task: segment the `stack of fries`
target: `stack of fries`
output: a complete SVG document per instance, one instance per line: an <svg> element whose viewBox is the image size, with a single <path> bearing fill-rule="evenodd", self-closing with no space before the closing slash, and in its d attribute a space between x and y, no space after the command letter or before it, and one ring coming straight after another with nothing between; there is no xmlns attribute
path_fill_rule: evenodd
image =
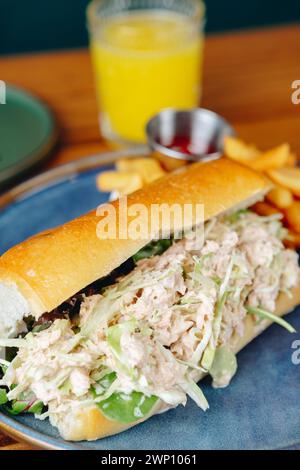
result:
<svg viewBox="0 0 300 470"><path fill-rule="evenodd" d="M297 166L297 156L292 153L288 144L283 144L270 150L262 152L254 145L247 144L239 139L228 136L225 140L224 153L226 157L239 162L257 171L263 172L274 183L274 187L268 194L265 202L256 203L254 210L261 215L269 215L280 212L282 213L284 222L289 231L288 238L286 244L296 249L300 247L300 170ZM113 192L114 198L129 194L141 188L145 185L163 176L166 172L162 167L157 159L148 157L149 158L122 159L116 162L116 171L103 172L98 176L97 183L99 190L106 192Z"/></svg>
<svg viewBox="0 0 300 470"><path fill-rule="evenodd" d="M247 144L241 140L233 137L226 137L224 152L226 157L237 161L256 170L264 173L273 182L274 187L267 196L266 201L257 204L253 207L260 215L269 215L280 211L283 215L283 219L289 231L289 235L287 240L287 244L295 248L300 247L300 168L297 167L297 159L296 154L292 153L288 144L284 144L262 153L256 146Z"/></svg>
<svg viewBox="0 0 300 470"><path fill-rule="evenodd" d="M118 197L129 194L141 188L147 184L161 177L166 173L157 160L149 157L147 158L121 159L116 162L116 171L102 172L97 179L97 185L100 190L106 192L113 192Z"/></svg>

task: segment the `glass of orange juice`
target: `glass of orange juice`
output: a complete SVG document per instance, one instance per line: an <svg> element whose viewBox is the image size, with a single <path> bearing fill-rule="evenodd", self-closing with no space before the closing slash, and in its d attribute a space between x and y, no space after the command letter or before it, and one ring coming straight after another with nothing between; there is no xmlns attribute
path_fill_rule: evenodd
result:
<svg viewBox="0 0 300 470"><path fill-rule="evenodd" d="M101 133L105 138L122 143L141 143L146 140L145 125L150 118L162 109L170 107L184 109L198 106L200 101L204 34L203 27L205 10L202 0L94 0L89 4L87 12L90 35L90 47L96 82L96 88L100 110L99 117Z"/></svg>

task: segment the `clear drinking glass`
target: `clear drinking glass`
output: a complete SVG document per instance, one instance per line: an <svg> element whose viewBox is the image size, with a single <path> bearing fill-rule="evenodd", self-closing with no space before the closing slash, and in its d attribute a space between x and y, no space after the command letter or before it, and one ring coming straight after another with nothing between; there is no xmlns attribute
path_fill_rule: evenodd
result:
<svg viewBox="0 0 300 470"><path fill-rule="evenodd" d="M145 125L150 118L162 109L170 107L184 109L199 106L201 91L203 45L204 39L204 19L205 9L202 0L94 0L89 4L87 12L90 37L90 46L95 76L96 88L100 111L99 118L101 133L106 139L127 143L140 143L145 141Z"/></svg>

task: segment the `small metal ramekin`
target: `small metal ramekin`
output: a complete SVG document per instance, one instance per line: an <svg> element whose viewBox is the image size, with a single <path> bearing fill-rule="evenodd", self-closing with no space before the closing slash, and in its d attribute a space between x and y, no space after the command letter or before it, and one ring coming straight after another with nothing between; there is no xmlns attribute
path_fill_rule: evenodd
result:
<svg viewBox="0 0 300 470"><path fill-rule="evenodd" d="M224 141L224 137L228 135L236 135L233 127L222 117L216 113L207 109L201 108L196 108L188 110L165 109L152 118L147 124L146 129L148 144L154 152L173 159L190 161L211 160L221 157L223 153ZM203 147L203 152L189 154L176 149L172 148L172 144L175 138L184 138L192 143L197 143L197 146ZM207 149L214 149L212 153L207 153Z"/></svg>

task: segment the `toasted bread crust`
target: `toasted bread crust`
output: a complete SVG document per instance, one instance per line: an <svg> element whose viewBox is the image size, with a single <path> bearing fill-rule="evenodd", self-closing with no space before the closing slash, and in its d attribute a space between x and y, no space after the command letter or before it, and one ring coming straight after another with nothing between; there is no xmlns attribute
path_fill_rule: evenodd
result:
<svg viewBox="0 0 300 470"><path fill-rule="evenodd" d="M0 258L0 283L15 283L30 305L31 313L36 317L55 308L76 293L94 281L107 275L148 243L150 239L138 240L118 238L107 240L97 238L97 225L100 221L95 210L60 227L39 234L11 249ZM128 197L128 204L144 204L148 210L152 204L204 204L205 220L235 208L246 207L262 198L269 188L269 184L263 177L249 169L229 160L223 158L216 161L191 165L180 170L174 174L169 174ZM185 220L184 225L178 220L174 226L178 229L185 229L204 220L196 220L194 213L191 219ZM118 223L120 211L118 202L114 202ZM163 231L165 222L162 221L159 229Z"/></svg>

